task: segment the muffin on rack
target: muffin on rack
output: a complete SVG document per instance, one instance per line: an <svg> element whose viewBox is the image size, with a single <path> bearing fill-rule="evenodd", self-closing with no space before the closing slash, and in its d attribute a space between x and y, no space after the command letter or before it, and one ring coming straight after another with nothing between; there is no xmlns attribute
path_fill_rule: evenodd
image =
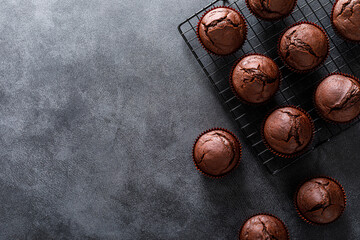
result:
<svg viewBox="0 0 360 240"><path fill-rule="evenodd" d="M338 33L344 38L351 41L360 42L360 0L339 0L333 5L331 20L332 18L332 23Z"/></svg>
<svg viewBox="0 0 360 240"><path fill-rule="evenodd" d="M282 157L294 157L302 153L310 144L313 137L314 129L314 125L308 113L303 109L293 106L287 106L283 107L279 107L268 116L263 124L262 131L264 141L267 147L275 154Z"/></svg>
<svg viewBox="0 0 360 240"><path fill-rule="evenodd" d="M281 76L280 71L278 67L274 61L270 58L264 55L255 53L257 54L252 54L246 55L240 59L235 65L230 75L230 84L234 92L239 99L244 101L248 103L256 104L265 102L269 100L276 92L279 88Z"/></svg>
<svg viewBox="0 0 360 240"><path fill-rule="evenodd" d="M339 73L333 73L325 78L318 86L315 92L314 97L314 101L316 108L322 117L330 121L337 123L343 123L348 122L356 118L360 113L360 84L358 80L354 77L350 75Z"/></svg>
<svg viewBox="0 0 360 240"><path fill-rule="evenodd" d="M278 49L280 56L286 65L292 70L296 72L302 73L312 71L323 63L327 57L329 53L329 43L328 38L324 30L320 27L313 23L309 22L299 22L289 27L280 38Z"/></svg>
<svg viewBox="0 0 360 240"><path fill-rule="evenodd" d="M250 11L258 18L271 21L281 19L286 17L292 12L296 5L297 1L295 0L283 0L277 1L263 0L246 0L246 3Z"/></svg>
<svg viewBox="0 0 360 240"><path fill-rule="evenodd" d="M224 7L216 7L209 11L205 13L203 17L200 20L197 27L197 32L198 38L203 47L209 52L218 55L228 55L237 51L244 44L247 34L247 28L245 20L241 14L237 11L231 8L223 6Z"/></svg>

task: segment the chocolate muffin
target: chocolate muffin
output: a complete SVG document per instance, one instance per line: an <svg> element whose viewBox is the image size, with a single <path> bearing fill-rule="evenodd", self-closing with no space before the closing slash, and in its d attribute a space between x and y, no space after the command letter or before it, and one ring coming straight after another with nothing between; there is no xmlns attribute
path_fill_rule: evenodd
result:
<svg viewBox="0 0 360 240"><path fill-rule="evenodd" d="M244 240L267 239L288 240L289 238L288 232L284 224L280 220L273 216L267 215L256 215L245 222L240 232L239 236L239 240Z"/></svg>
<svg viewBox="0 0 360 240"><path fill-rule="evenodd" d="M280 40L279 47L279 53L284 62L289 66L292 70L300 72L307 72L313 70L325 61L329 51L329 45L327 37L324 31L319 27L310 23L298 23L289 28L282 36Z"/></svg>
<svg viewBox="0 0 360 240"><path fill-rule="evenodd" d="M349 76L340 74L334 74L325 78L318 86L315 93L314 99L315 105L318 111L324 118L335 122L342 123L350 121L357 117L360 113L360 83L355 79Z"/></svg>
<svg viewBox="0 0 360 240"><path fill-rule="evenodd" d="M223 7L219 7L210 11L203 16L199 23L198 28L198 35L202 44L206 49L215 54L220 55L227 55L232 53L238 50L243 44L246 38L247 30L245 21L241 14L234 10L229 8Z"/></svg>
<svg viewBox="0 0 360 240"><path fill-rule="evenodd" d="M360 0L339 0L333 5L332 17L332 21L333 25L337 31L339 33L345 38L349 40L359 42L360 40Z"/></svg>
<svg viewBox="0 0 360 240"><path fill-rule="evenodd" d="M279 154L279 155L291 157L291 156L300 152L306 148L312 140L313 130L313 125L312 121L305 112L304 110L300 110L294 107L283 107L272 112L266 120L263 129L263 134L265 141L270 149Z"/></svg>
<svg viewBox="0 0 360 240"><path fill-rule="evenodd" d="M297 1L295 0L262 0L246 0L247 5L252 13L258 17L267 20L275 20L283 18L289 15L293 10L295 6Z"/></svg>
<svg viewBox="0 0 360 240"><path fill-rule="evenodd" d="M268 100L275 94L279 87L280 81L280 71L278 67L274 61L268 57L261 55L257 54L253 54L244 57L239 61L235 67L232 72L231 81L231 85L237 96L243 100L250 103L262 103Z"/></svg>
<svg viewBox="0 0 360 240"><path fill-rule="evenodd" d="M310 222L320 224L324 224L332 222L339 218L344 211L346 202L345 198L345 194L341 186L336 182L328 178L315 178L308 181L301 186L297 192L296 197L296 206L298 211L301 216Z"/></svg>
<svg viewBox="0 0 360 240"><path fill-rule="evenodd" d="M200 171L208 175L213 176L222 176L226 174L236 167L240 160L241 151L239 142L235 136L229 132L225 130L213 130L206 132L199 137L194 146L193 155L195 163Z"/></svg>

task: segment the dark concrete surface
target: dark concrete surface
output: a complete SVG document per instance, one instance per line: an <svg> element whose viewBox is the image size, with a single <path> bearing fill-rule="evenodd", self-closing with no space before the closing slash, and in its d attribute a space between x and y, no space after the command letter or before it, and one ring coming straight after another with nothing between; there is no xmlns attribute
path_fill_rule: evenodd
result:
<svg viewBox="0 0 360 240"><path fill-rule="evenodd" d="M258 212L268 212L279 216L288 226L292 239L360 239L360 218L359 173L360 167L359 124L350 129L297 164L275 176L271 176L252 154L248 146L244 144L243 161L235 172L222 180L209 180L196 171L191 159L191 147L196 136L203 130L216 126L225 127L237 133L244 142L235 124L221 105L208 81L178 33L176 28L179 23L206 4L209 0L151 0L145 1L99 0L0 0L0 51L1 55L0 74L1 81L0 92L0 144L1 150L0 173L0 239L236 239L238 229L246 218ZM348 195L348 206L343 216L335 223L325 226L312 226L303 222L297 215L292 204L292 198L296 185L306 177L319 174L332 176L342 183Z"/></svg>

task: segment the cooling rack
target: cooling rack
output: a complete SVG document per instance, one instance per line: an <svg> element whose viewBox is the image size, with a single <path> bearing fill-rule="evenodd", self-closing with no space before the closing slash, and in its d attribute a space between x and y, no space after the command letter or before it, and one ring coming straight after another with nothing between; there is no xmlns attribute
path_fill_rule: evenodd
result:
<svg viewBox="0 0 360 240"><path fill-rule="evenodd" d="M258 19L250 13L245 4L244 0L237 0L223 1L217 0L197 12L179 25L178 30L210 82L218 94L220 99L238 125L243 135L261 162L271 173L275 174L296 162L324 143L328 141L346 129L357 123L359 119L349 124L342 125L332 124L321 119L314 108L312 101L312 96L316 85L322 78L330 73L338 71L358 76L360 75L360 45L345 41L336 35L332 27L330 17L334 1L328 0L299 0L292 14L287 18L273 22L269 22ZM261 125L266 114L277 106L287 104L299 106L307 111L315 122L315 136L311 148L302 156L292 159L285 159L274 155L267 149L262 140L260 131ZM283 77L280 89L272 100L265 105L259 106L249 106L239 101L233 94L229 85L229 74L232 66L238 58L247 53L262 53L274 59L282 72ZM314 72L306 74L297 74L290 71L285 67L277 53L277 40L286 27L298 21L311 21L322 27L328 34L330 41L330 55L324 64ZM197 39L196 28L198 21L205 12L215 6L227 5L240 11L248 23L248 38L240 51L225 57L215 56L207 53L202 47Z"/></svg>

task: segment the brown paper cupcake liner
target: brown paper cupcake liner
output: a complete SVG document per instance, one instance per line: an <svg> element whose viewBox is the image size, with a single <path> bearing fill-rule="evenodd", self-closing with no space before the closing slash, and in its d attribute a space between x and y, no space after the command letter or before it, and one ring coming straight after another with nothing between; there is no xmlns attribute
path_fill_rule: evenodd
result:
<svg viewBox="0 0 360 240"><path fill-rule="evenodd" d="M202 132L196 139L193 145L192 152L192 158L195 166L198 171L205 176L209 177L213 179L219 179L224 177L233 172L239 165L241 160L242 154L242 147L240 142L237 136L232 132L224 128L215 127ZM233 169L232 169L226 173L218 176L209 174L205 172L199 168L196 162L194 153L196 144L200 138L202 136L207 133L215 130L219 130L224 131L232 135L238 144L239 146L239 159L237 160L237 164L235 165Z"/></svg>
<svg viewBox="0 0 360 240"><path fill-rule="evenodd" d="M303 109L294 105L283 105L275 108L266 115L263 121L261 128L261 133L263 141L266 146L271 152L277 156L284 158L294 158L299 156L303 154L308 150L312 143L314 138L315 130L315 125L309 113ZM277 151L273 149L267 141L264 135L264 128L266 121L271 114L275 111L279 109L285 107L290 107L295 108L305 114L309 119L311 124L312 132L313 132L310 140L308 144L301 150L292 154L285 154Z"/></svg>
<svg viewBox="0 0 360 240"><path fill-rule="evenodd" d="M291 14L294 10L297 5L297 0L295 0L294 6L292 8L290 12L286 15L276 18L266 18L259 15L250 7L249 0L245 0L246 5L250 12L252 14L257 18L261 20L272 22L274 22L278 20L284 19L291 15Z"/></svg>
<svg viewBox="0 0 360 240"><path fill-rule="evenodd" d="M355 43L360 43L360 40L358 41L350 39L344 35L339 31L338 30L333 22L334 11L335 7L339 0L336 0L336 1L333 6L332 8L331 15L331 24L333 29L336 34L337 35L341 37L343 39L350 42Z"/></svg>
<svg viewBox="0 0 360 240"><path fill-rule="evenodd" d="M223 57L228 56L236 52L240 49L241 49L245 42L247 38L248 30L248 28L246 20L241 13L237 10L233 8L226 6L215 6L211 8L204 13L199 20L199 21L196 28L196 32L197 38L203 48L204 49L210 54L216 55L217 56L221 56ZM230 9L238 13L241 18L244 22L245 28L244 35L244 39L239 48L232 52L228 54L219 54L215 53L207 48L205 46L201 40L199 32L200 25L205 15L211 11L218 8L225 8Z"/></svg>
<svg viewBox="0 0 360 240"><path fill-rule="evenodd" d="M263 105L267 103L272 100L274 96L279 90L282 83L282 73L280 69L273 59L263 54L259 53L249 53L242 56L237 60L236 61L232 67L229 77L229 84L232 91L235 96L243 103L249 105L256 106ZM275 92L269 99L263 102L257 103L255 103L249 102L245 100L238 94L233 85L232 76L233 76L233 72L240 61L247 57L252 55L256 55L265 57L273 61L278 68L279 72L279 84L276 91Z"/></svg>
<svg viewBox="0 0 360 240"><path fill-rule="evenodd" d="M335 179L331 177L323 175L318 175L320 176L316 176L307 178L301 182L298 186L294 195L294 197L293 202L298 215L302 220L312 225L319 226L321 226L329 224L334 222L340 218L344 212L346 207L347 201L347 199L345 191L342 185ZM338 217L336 219L331 222L327 223L320 223L314 222L306 218L302 214L298 208L297 202L297 198L298 192L303 184L304 184L314 178L326 178L335 182L341 189L343 193L344 197L344 207L342 211Z"/></svg>
<svg viewBox="0 0 360 240"><path fill-rule="evenodd" d="M241 233L242 230L247 221L256 216L261 215L265 215L273 217L280 221L283 225L286 231L288 237L287 240L290 240L290 235L288 229L288 228L284 222L278 217L272 214L268 213L261 212L253 215L252 215L245 220L241 226L238 232L238 239L240 239Z"/></svg>
<svg viewBox="0 0 360 240"><path fill-rule="evenodd" d="M318 82L313 93L313 104L318 115L325 121L332 124L348 124L357 120L360 116L360 114L357 115L357 116L350 120L345 122L337 122L329 119L324 116L323 115L320 110L319 110L315 101L315 96L318 86L328 77L334 75L340 75L351 78L355 80L359 83L360 83L360 79L352 75L340 72L334 72L332 73L331 73L322 78L321 81Z"/></svg>
<svg viewBox="0 0 360 240"><path fill-rule="evenodd" d="M330 43L329 38L327 34L323 28L316 24L312 22L306 21L301 21L296 23L295 23L285 29L281 35L280 35L277 46L278 53L282 61L287 68L292 71L301 74L308 73L313 71L317 69L324 64L330 53ZM324 58L318 65L311 69L307 70L300 70L296 69L289 65L286 61L287 60L283 58L280 50L280 46L281 40L285 33L291 28L301 24L310 24L318 28L323 32L326 37L327 41L327 54Z"/></svg>

